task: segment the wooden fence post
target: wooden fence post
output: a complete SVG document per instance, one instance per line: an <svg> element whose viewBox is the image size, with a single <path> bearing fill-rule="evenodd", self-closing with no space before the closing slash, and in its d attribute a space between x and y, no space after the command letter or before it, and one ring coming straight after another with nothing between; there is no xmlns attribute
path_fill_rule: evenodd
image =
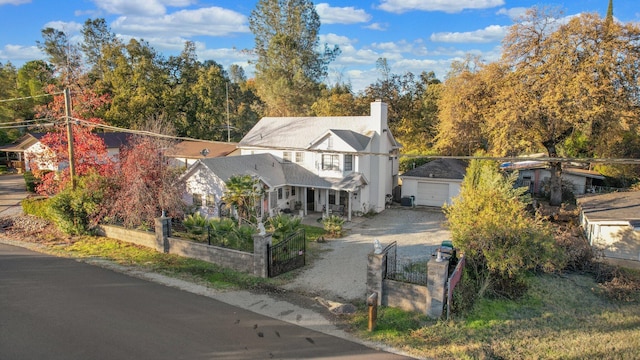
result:
<svg viewBox="0 0 640 360"><path fill-rule="evenodd" d="M370 332L375 330L377 321L378 295L375 291L367 299L367 303L369 311L368 330Z"/></svg>

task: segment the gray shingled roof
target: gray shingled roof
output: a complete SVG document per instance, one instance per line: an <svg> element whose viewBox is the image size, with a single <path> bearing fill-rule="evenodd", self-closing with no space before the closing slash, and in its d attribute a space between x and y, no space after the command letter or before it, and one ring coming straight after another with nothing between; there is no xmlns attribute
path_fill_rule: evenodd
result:
<svg viewBox="0 0 640 360"><path fill-rule="evenodd" d="M208 168L225 182L234 176L250 175L259 177L271 188L287 185L337 189L350 191L355 190L358 186L366 183L361 174L357 173L353 173L344 179L324 179L295 163L281 163L272 154L264 153L260 154L227 157L209 158L200 160L200 163Z"/></svg>
<svg viewBox="0 0 640 360"><path fill-rule="evenodd" d="M234 176L250 175L260 177L269 187L275 187L285 185L286 181L281 165L277 159L271 154L257 154L253 155L248 155L228 157L209 158L200 160L202 164L208 168L225 182Z"/></svg>
<svg viewBox="0 0 640 360"><path fill-rule="evenodd" d="M443 179L463 179L466 173L467 164L465 161L458 159L436 159L417 167L402 174L401 176L412 177L438 178Z"/></svg>
<svg viewBox="0 0 640 360"><path fill-rule="evenodd" d="M350 130L335 129L331 129L331 133L332 132L355 150L358 151L364 151L368 145L371 140L371 137L361 134L355 132Z"/></svg>
<svg viewBox="0 0 640 360"><path fill-rule="evenodd" d="M578 204L582 209L583 214L591 221L640 221L640 191L634 192L620 192L582 197L577 200Z"/></svg>
<svg viewBox="0 0 640 360"><path fill-rule="evenodd" d="M304 149L308 148L317 137L330 131L336 131L335 129L347 130L359 134L363 136L373 130L370 124L372 119L368 116L347 116L345 117L286 117L282 118L274 117L265 117L260 120L239 143L240 147L254 146L269 147L286 145L286 147ZM360 137L353 136L351 140L358 139L353 144L362 143Z"/></svg>

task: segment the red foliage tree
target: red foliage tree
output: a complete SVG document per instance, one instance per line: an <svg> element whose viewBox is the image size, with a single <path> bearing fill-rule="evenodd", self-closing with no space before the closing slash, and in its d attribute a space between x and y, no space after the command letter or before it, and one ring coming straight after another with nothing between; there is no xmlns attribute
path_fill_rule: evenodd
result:
<svg viewBox="0 0 640 360"><path fill-rule="evenodd" d="M170 166L164 154L165 149L170 146L171 142L148 137L136 136L130 140L128 145L120 154L119 171L115 177L114 195L109 196L110 203L106 205L109 210L108 218L124 223L126 227L153 226L155 218L165 211L167 216L174 217L182 217L185 209L185 204L182 198L185 188L185 184L179 181L180 172L177 168Z"/></svg>
<svg viewBox="0 0 640 360"><path fill-rule="evenodd" d="M93 115L109 102L108 95L99 96L89 89L73 94L72 119L72 126L75 172L77 176L83 176L93 170L104 177L113 173L114 163L108 154L106 146L103 140L93 132L94 124L100 124L104 122ZM38 154L38 158L45 163L66 166L63 170L52 172L44 171L36 164L31 164L35 176L41 182L36 191L41 194L48 195L55 195L64 188L70 179L69 166L68 139L65 120L55 126L55 130L46 134L40 141L47 149ZM44 116L63 119L65 112L65 105L64 96L56 92L55 87L49 86L48 92L54 94L53 101L40 109L40 116Z"/></svg>

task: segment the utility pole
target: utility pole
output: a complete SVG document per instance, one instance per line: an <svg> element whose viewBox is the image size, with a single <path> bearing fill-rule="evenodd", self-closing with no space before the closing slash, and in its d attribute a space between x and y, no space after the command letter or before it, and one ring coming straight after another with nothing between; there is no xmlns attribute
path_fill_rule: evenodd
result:
<svg viewBox="0 0 640 360"><path fill-rule="evenodd" d="M65 112L67 132L68 149L69 165L70 175L72 190L75 190L75 168L74 164L75 162L73 146L73 134L71 120L71 101L70 92L69 88L65 88L64 92L65 106Z"/></svg>
<svg viewBox="0 0 640 360"><path fill-rule="evenodd" d="M230 129L229 110L229 97L228 82L226 82L226 102L227 120L227 139L229 143L230 141Z"/></svg>

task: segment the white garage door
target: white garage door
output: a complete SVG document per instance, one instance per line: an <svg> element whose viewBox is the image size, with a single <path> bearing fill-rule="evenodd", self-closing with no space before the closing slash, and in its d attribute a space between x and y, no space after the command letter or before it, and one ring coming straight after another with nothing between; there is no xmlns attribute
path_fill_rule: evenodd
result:
<svg viewBox="0 0 640 360"><path fill-rule="evenodd" d="M416 205L433 206L440 207L449 200L449 183L444 183L418 182L417 186L417 190Z"/></svg>

